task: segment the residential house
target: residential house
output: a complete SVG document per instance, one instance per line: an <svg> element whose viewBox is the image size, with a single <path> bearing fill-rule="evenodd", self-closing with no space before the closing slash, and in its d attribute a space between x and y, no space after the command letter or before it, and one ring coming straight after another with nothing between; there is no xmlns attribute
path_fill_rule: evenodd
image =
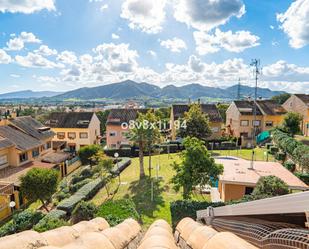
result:
<svg viewBox="0 0 309 249"><path fill-rule="evenodd" d="M286 111L283 107L272 100L258 100L255 105L255 101L245 100L241 100L237 101L233 101L229 107L226 112L226 123L227 133L231 136L239 138L239 144L246 146L246 145L251 146L253 141L253 135L257 135L263 131L269 130L278 125L282 123ZM256 107L256 119L254 119L254 110Z"/></svg>
<svg viewBox="0 0 309 249"><path fill-rule="evenodd" d="M210 129L211 127L212 134L209 138L209 140L219 139L222 135L223 120L217 107L215 104L201 104L201 109L203 113L208 115L209 119ZM189 111L190 106L187 104L176 104L172 106L170 122L171 132L171 136L172 140L175 140L177 135L177 126L182 125L178 122L176 121L181 121L182 118L184 118L184 114Z"/></svg>
<svg viewBox="0 0 309 249"><path fill-rule="evenodd" d="M309 94L293 94L283 105L283 106L287 111L292 112L296 112L302 115L303 119L301 125L301 129L304 136L309 136Z"/></svg>
<svg viewBox="0 0 309 249"><path fill-rule="evenodd" d="M223 165L224 169L223 174L219 176L219 181L218 188L220 195L221 200L224 201L237 200L241 199L244 195L248 195L252 193L260 177L265 176L275 176L279 178L285 182L288 186L291 191L304 191L308 189L308 186L304 183L292 173L284 167L278 162L274 162L254 161L253 163L250 161L238 158L220 158L215 158L216 163Z"/></svg>
<svg viewBox="0 0 309 249"><path fill-rule="evenodd" d="M51 113L48 119L45 123L45 125L49 126L55 134L52 140L53 141L54 149L56 149L62 146L67 148L71 151L78 151L82 147L88 145L96 144L100 144L101 137L100 130L100 122L97 116L94 112L71 112L67 113L63 112L55 112Z"/></svg>
<svg viewBox="0 0 309 249"><path fill-rule="evenodd" d="M121 146L125 146L129 145L128 134L130 130L130 122L135 121L138 116L138 113L146 113L148 109L111 109L107 119L106 126L106 139L107 147L110 148L120 148Z"/></svg>

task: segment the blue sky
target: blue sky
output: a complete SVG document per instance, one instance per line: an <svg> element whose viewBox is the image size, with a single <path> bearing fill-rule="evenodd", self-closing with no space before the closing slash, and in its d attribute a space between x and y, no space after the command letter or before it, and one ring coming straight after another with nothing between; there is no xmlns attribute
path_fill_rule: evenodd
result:
<svg viewBox="0 0 309 249"><path fill-rule="evenodd" d="M102 85L128 79L164 86L169 84L182 85L190 83L199 83L205 85L225 87L235 84L240 77L242 84L253 85L253 74L249 65L252 58L261 59L262 74L260 78L260 86L278 90L309 93L309 0L155 0L21 0L17 1L7 0L0 2L0 93L29 89L34 90L42 90L65 91L81 87Z"/></svg>

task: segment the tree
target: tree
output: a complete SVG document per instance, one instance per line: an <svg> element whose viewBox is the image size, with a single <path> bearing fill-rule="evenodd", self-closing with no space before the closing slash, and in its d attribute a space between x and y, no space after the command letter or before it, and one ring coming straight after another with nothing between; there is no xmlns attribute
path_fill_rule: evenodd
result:
<svg viewBox="0 0 309 249"><path fill-rule="evenodd" d="M277 103L281 105L286 102L286 100L290 98L291 94L287 93L283 93L272 97L271 99L275 101Z"/></svg>
<svg viewBox="0 0 309 249"><path fill-rule="evenodd" d="M32 202L39 200L42 202L43 208L47 211L49 211L46 204L51 198L54 193L56 192L58 183L58 173L56 170L50 169L36 168L32 168L34 169L29 170L25 175L20 178L21 182L20 186L22 195L29 201Z"/></svg>
<svg viewBox="0 0 309 249"><path fill-rule="evenodd" d="M283 131L284 131L292 135L293 136L301 132L300 125L302 120L302 116L298 113L293 112L289 112L285 115L282 126Z"/></svg>
<svg viewBox="0 0 309 249"><path fill-rule="evenodd" d="M106 178L110 177L111 172L114 167L114 163L112 159L107 157L103 152L104 151L100 150L91 158L94 163L95 161L96 166L94 169L95 172L98 172L103 179L108 179ZM109 193L108 184L105 184L105 188L107 193L107 196L109 196ZM120 173L119 176L119 185L120 183Z"/></svg>
<svg viewBox="0 0 309 249"><path fill-rule="evenodd" d="M178 192L183 187L183 199L190 199L192 192L193 188L198 185L203 186L211 183L211 181L218 179L218 176L223 173L223 166L215 163L214 158L212 158L208 152L204 142L196 138L188 137L184 139L184 144L185 150L181 154L181 163L174 162L172 166L176 172L171 181L174 185L174 189Z"/></svg>
<svg viewBox="0 0 309 249"><path fill-rule="evenodd" d="M256 199L262 199L262 198L278 196L288 194L289 192L288 185L283 181L279 178L275 176L265 176L260 178L255 187L252 193L253 198Z"/></svg>
<svg viewBox="0 0 309 249"><path fill-rule="evenodd" d="M88 164L92 165L93 161L92 157L98 153L100 151L102 151L102 147L99 145L89 145L81 148L80 149L78 152L78 156L79 156L81 161L83 165L88 165Z"/></svg>
<svg viewBox="0 0 309 249"><path fill-rule="evenodd" d="M203 113L199 104L192 104L190 107L189 111L184 114L185 128L180 129L179 131L179 135L184 138L188 136L191 137L195 137L204 141L211 135L211 130L209 126L209 119L207 115Z"/></svg>
<svg viewBox="0 0 309 249"><path fill-rule="evenodd" d="M156 124L157 124L158 120L154 113L150 111L148 111L144 117L150 124L154 124L147 128L146 131L146 149L148 150L149 158L149 166L148 164L149 177L151 177L152 161L151 162L152 159L151 154L152 156L153 145L160 140L160 131Z"/></svg>
<svg viewBox="0 0 309 249"><path fill-rule="evenodd" d="M110 112L110 110L106 110L104 111L100 111L96 113L97 116L100 121L100 124L101 134L105 134L106 130L106 124L108 116Z"/></svg>
<svg viewBox="0 0 309 249"><path fill-rule="evenodd" d="M226 122L226 112L229 106L228 104L221 103L217 105L218 110L221 116L224 121L225 124Z"/></svg>
<svg viewBox="0 0 309 249"><path fill-rule="evenodd" d="M139 149L139 154L140 174L140 178L143 178L145 176L144 165L144 153L145 149L151 149L152 144L157 138L158 137L156 125L154 122L156 121L156 117L153 114L151 110L150 110L145 114L139 113L134 125L134 126L130 131L129 135L128 136L130 141L137 144Z"/></svg>

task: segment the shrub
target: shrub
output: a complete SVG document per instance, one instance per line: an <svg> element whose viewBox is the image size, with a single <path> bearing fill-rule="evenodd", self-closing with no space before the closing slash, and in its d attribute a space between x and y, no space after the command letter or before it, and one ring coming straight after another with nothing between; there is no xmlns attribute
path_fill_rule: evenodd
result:
<svg viewBox="0 0 309 249"><path fill-rule="evenodd" d="M280 161L284 161L286 156L287 155L283 152L277 152L275 155L275 159Z"/></svg>
<svg viewBox="0 0 309 249"><path fill-rule="evenodd" d="M90 220L94 218L97 211L97 208L93 203L82 201L74 208L72 215L73 223L76 223L85 220Z"/></svg>
<svg viewBox="0 0 309 249"><path fill-rule="evenodd" d="M80 177L81 175L84 179L89 178L93 175L93 174L90 168L88 167L84 168L80 173Z"/></svg>
<svg viewBox="0 0 309 249"><path fill-rule="evenodd" d="M215 207L224 206L224 203L223 203L201 202L189 200L178 200L174 202L171 202L170 207L172 219L172 224L173 228L175 228L179 221L184 218L186 217L190 217L195 220L197 218L196 215L196 211L206 209L210 206Z"/></svg>
<svg viewBox="0 0 309 249"><path fill-rule="evenodd" d="M105 218L110 225L114 226L122 222L126 219L128 218L132 218L136 220L140 220L140 217L136 209L134 202L130 199L122 199L113 201L111 200L106 202L99 207L96 216Z"/></svg>
<svg viewBox="0 0 309 249"><path fill-rule="evenodd" d="M96 179L86 184L78 190L75 194L68 198L61 201L57 207L57 209L63 210L69 213L71 213L75 207L80 201L89 199L93 197L104 184L105 182L103 179L99 178Z"/></svg>
<svg viewBox="0 0 309 249"><path fill-rule="evenodd" d="M90 146L85 146L81 148L80 149L78 153L78 154L83 165L88 165L92 163L91 157L95 155L98 151L102 150L101 146L97 145L88 145Z"/></svg>
<svg viewBox="0 0 309 249"><path fill-rule="evenodd" d="M283 163L285 164L283 164L285 168L287 168L289 171L294 172L296 168L296 167L295 163L291 160L287 160L287 161Z"/></svg>
<svg viewBox="0 0 309 249"><path fill-rule="evenodd" d="M50 217L51 218L42 219L38 224L34 226L34 230L38 232L44 232L50 230L55 229L60 227L69 225L69 223L62 219L61 219Z"/></svg>
<svg viewBox="0 0 309 249"><path fill-rule="evenodd" d="M81 181L71 185L70 188L70 192L73 193L74 193L82 187L92 181L93 180L88 178L86 179L85 179Z"/></svg>
<svg viewBox="0 0 309 249"><path fill-rule="evenodd" d="M301 180L308 185L309 185L309 173L305 173L297 172L294 174Z"/></svg>
<svg viewBox="0 0 309 249"><path fill-rule="evenodd" d="M252 196L256 197L261 196L266 197L264 196L268 196L270 197L284 195L289 193L289 190L287 184L279 178L275 176L263 176L262 178L261 176L255 187L252 193ZM258 199L260 198L256 198L254 199Z"/></svg>
<svg viewBox="0 0 309 249"><path fill-rule="evenodd" d="M67 214L66 213L66 212L62 210L54 209L55 210L51 210L43 219L55 218L56 219L65 219Z"/></svg>
<svg viewBox="0 0 309 249"><path fill-rule="evenodd" d="M18 232L20 232L31 229L34 225L38 223L44 216L41 212L35 211L28 209L27 209L14 215L12 220L4 225L0 228L0 237L12 234Z"/></svg>
<svg viewBox="0 0 309 249"><path fill-rule="evenodd" d="M271 146L270 149L270 154L274 154L273 155L279 151L278 147L274 146Z"/></svg>
<svg viewBox="0 0 309 249"><path fill-rule="evenodd" d="M59 202L71 196L70 195L69 193L66 193L62 191L59 192L54 195L54 198Z"/></svg>

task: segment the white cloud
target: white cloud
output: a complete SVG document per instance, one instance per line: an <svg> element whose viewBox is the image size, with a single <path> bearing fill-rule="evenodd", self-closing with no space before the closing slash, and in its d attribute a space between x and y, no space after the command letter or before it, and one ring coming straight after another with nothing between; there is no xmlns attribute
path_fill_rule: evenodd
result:
<svg viewBox="0 0 309 249"><path fill-rule="evenodd" d="M107 9L109 8L108 4L105 4L100 7L100 11L103 12Z"/></svg>
<svg viewBox="0 0 309 249"><path fill-rule="evenodd" d="M290 43L291 47L296 48L301 48L309 44L309 0L295 0L290 6L286 12L284 13L277 14L277 20L281 23L281 27L284 32L288 35L290 39L289 43Z"/></svg>
<svg viewBox="0 0 309 249"><path fill-rule="evenodd" d="M57 50L53 49L50 49L47 45L41 45L38 50L35 50L34 52L39 54L43 56L48 56L55 55L57 54Z"/></svg>
<svg viewBox="0 0 309 249"><path fill-rule="evenodd" d="M71 65L75 63L77 61L77 57L74 52L70 51L66 51L68 50L62 52L57 56L57 60L63 63Z"/></svg>
<svg viewBox="0 0 309 249"><path fill-rule="evenodd" d="M122 3L122 8L121 17L129 21L129 27L132 29L138 29L144 32L149 33L159 33L162 29L162 23L164 22L166 13L165 14L165 10L166 0L155 0L157 1L149 0L125 0L123 4Z"/></svg>
<svg viewBox="0 0 309 249"><path fill-rule="evenodd" d="M30 52L25 56L21 56L19 55L15 56L15 59L16 63L24 67L33 68L58 68L62 66L61 64L58 64L43 57L42 55Z"/></svg>
<svg viewBox="0 0 309 249"><path fill-rule="evenodd" d="M231 17L235 16L239 18L245 13L245 6L241 0L176 0L175 5L175 11L174 16L177 21L187 24L187 26L192 27L196 29L208 31L218 26L226 23Z"/></svg>
<svg viewBox="0 0 309 249"><path fill-rule="evenodd" d="M10 64L8 63L12 62L12 60L11 56L6 53L3 49L0 49L0 64Z"/></svg>
<svg viewBox="0 0 309 249"><path fill-rule="evenodd" d="M20 78L22 76L18 74L10 74L10 77L15 78Z"/></svg>
<svg viewBox="0 0 309 249"><path fill-rule="evenodd" d="M238 53L243 51L246 49L260 45L258 41L259 41L259 37L250 33L249 31L237 31L234 33L231 31L223 32L218 29L216 29L214 34L209 34L205 32L199 31L194 32L194 37L196 44L196 49L199 54L202 55L209 53L214 53L218 51L222 48L228 51Z"/></svg>
<svg viewBox="0 0 309 249"><path fill-rule="evenodd" d="M45 9L49 11L57 10L56 9L54 3L56 1L52 0L4 0L0 1L0 12L4 12L3 13L7 12L16 13L18 12L28 14Z"/></svg>
<svg viewBox="0 0 309 249"><path fill-rule="evenodd" d="M274 26L272 25L268 26L270 27L270 29L274 30Z"/></svg>
<svg viewBox="0 0 309 249"><path fill-rule="evenodd" d="M22 49L23 49L26 43L41 43L41 39L40 41L33 33L24 32L20 32L22 33L18 37L12 36L15 37L11 39L5 44L7 44L7 48L5 49L10 50L18 51Z"/></svg>
<svg viewBox="0 0 309 249"><path fill-rule="evenodd" d="M120 37L120 36L114 33L112 33L112 39L119 39Z"/></svg>
<svg viewBox="0 0 309 249"><path fill-rule="evenodd" d="M160 41L160 45L165 48L168 49L173 52L177 52L178 53L182 51L180 50L187 49L187 45L186 44L183 40L176 37L172 38L174 39L171 39Z"/></svg>
<svg viewBox="0 0 309 249"><path fill-rule="evenodd" d="M157 57L157 53L156 52L152 50L148 50L147 53L153 57Z"/></svg>
<svg viewBox="0 0 309 249"><path fill-rule="evenodd" d="M200 58L196 57L195 55L191 55L189 58L189 62L188 63L191 69L195 72L200 73L204 71L205 67L204 63L202 62Z"/></svg>

